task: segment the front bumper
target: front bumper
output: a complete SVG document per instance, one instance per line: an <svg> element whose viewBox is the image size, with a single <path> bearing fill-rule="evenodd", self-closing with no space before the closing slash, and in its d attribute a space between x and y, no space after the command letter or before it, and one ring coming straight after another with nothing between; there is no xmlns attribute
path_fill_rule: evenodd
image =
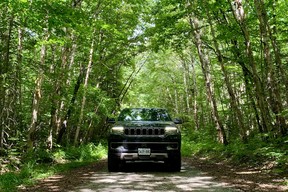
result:
<svg viewBox="0 0 288 192"><path fill-rule="evenodd" d="M121 141L123 142L115 141L111 141L113 142L109 142L109 146L108 155L110 158L122 160L127 161L135 161L139 160L141 161L145 160L149 161L153 160L154 161L164 161L170 158L179 154L180 152L180 142L176 141L160 142L138 141L134 142L130 141ZM149 155L146 154L144 155L139 154L139 149L142 148L151 150Z"/></svg>
<svg viewBox="0 0 288 192"><path fill-rule="evenodd" d="M162 161L166 159L168 159L168 154L166 153L152 153L148 156L144 155L146 156L142 155L142 156L137 153L120 153L118 157L118 159L128 161L133 161L140 160L138 161L149 160L158 161Z"/></svg>

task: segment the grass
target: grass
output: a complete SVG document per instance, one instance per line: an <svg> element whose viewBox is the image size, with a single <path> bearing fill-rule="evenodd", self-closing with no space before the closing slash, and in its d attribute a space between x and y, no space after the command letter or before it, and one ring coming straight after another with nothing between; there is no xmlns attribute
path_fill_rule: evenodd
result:
<svg viewBox="0 0 288 192"><path fill-rule="evenodd" d="M188 133L183 132L182 143L182 155L187 157L192 156L205 157L212 160L229 160L236 163L254 165L262 165L267 162L274 165L271 169L272 172L281 174L288 170L288 153L287 146L288 138L282 138L282 140L274 140L270 142L264 142L258 137L250 138L248 143L244 143L236 139L227 146L223 146L211 138L209 134L195 131ZM0 175L0 191L7 192L17 191L17 188L22 185L32 185L39 179L47 178L52 175L86 165L106 157L107 151L106 146L101 144L96 145L91 143L86 145L82 145L78 147L59 148L55 149L51 152L40 149L20 160L22 163L19 170L14 170ZM287 179L284 184L288 185Z"/></svg>
<svg viewBox="0 0 288 192"><path fill-rule="evenodd" d="M259 167L268 173L283 175L284 179L283 185L288 186L288 176L287 178L288 170L288 137L284 138L280 140L263 141L260 137L256 137L250 138L248 142L244 143L238 140L234 140L233 142L230 142L228 146L224 146L220 144L212 139L200 133L195 132L191 135L192 134L183 135L182 144L182 155L188 157L194 156L198 157L204 157L210 161L214 162L221 161L228 161L233 164L241 165L245 165Z"/></svg>
<svg viewBox="0 0 288 192"><path fill-rule="evenodd" d="M105 146L101 144L95 145L91 143L87 145L82 145L78 147L71 147L64 149L60 148L55 150L51 152L43 150L36 151L32 154L28 155L25 159L25 163L22 164L20 170L11 171L0 175L0 191L6 192L10 192L17 191L17 188L22 185L31 185L35 183L38 179L46 178L57 173L64 172L85 165L89 164L98 160L106 157L107 152Z"/></svg>
<svg viewBox="0 0 288 192"><path fill-rule="evenodd" d="M243 143L242 141L238 140L231 141L228 146L224 146L215 141L205 134L194 131L196 132L188 134L183 133L182 144L182 155L187 157L192 156L205 157L212 160L221 160L230 161L233 163L242 164L246 164L265 167L270 171L274 173L284 174L287 173L288 167L288 153L287 144L288 138L283 138L280 140L263 141L260 137L255 136L255 137L249 139L248 143ZM270 167L266 166L269 165Z"/></svg>

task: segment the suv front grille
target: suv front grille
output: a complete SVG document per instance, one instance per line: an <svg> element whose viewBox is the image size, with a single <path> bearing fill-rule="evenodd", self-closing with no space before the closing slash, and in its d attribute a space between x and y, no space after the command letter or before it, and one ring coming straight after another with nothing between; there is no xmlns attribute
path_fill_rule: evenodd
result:
<svg viewBox="0 0 288 192"><path fill-rule="evenodd" d="M145 128L141 127L142 128L125 128L124 132L126 136L127 135L131 135L132 136L137 135L146 136L144 135L149 136L153 136L164 135L165 131L164 128L160 127L156 128L149 127Z"/></svg>

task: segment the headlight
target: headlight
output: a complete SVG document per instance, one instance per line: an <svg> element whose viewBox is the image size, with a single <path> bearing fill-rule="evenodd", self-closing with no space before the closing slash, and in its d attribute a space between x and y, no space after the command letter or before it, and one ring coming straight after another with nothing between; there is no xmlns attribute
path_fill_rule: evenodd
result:
<svg viewBox="0 0 288 192"><path fill-rule="evenodd" d="M178 133L178 129L175 127L165 127L165 134L177 134Z"/></svg>
<svg viewBox="0 0 288 192"><path fill-rule="evenodd" d="M111 128L111 132L115 134L123 134L124 132L124 127L120 126L116 126Z"/></svg>

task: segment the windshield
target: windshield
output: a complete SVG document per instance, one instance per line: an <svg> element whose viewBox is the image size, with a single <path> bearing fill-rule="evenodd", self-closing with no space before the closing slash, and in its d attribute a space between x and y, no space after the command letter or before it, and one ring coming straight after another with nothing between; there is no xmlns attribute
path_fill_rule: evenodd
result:
<svg viewBox="0 0 288 192"><path fill-rule="evenodd" d="M133 108L131 109L126 109L122 110L118 118L118 121L171 121L171 119L169 115L165 109L158 109L150 108L152 109L142 108Z"/></svg>

